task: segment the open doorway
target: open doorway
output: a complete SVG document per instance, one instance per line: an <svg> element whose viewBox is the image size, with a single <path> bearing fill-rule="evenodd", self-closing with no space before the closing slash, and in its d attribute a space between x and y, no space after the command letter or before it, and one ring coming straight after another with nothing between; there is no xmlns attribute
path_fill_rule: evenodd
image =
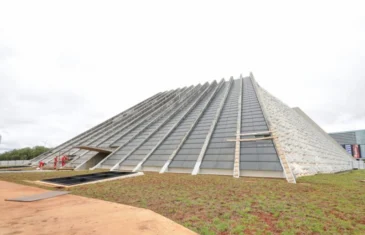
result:
<svg viewBox="0 0 365 235"><path fill-rule="evenodd" d="M92 157L87 161L81 165L82 166L77 167L77 170L84 170L89 169L95 166L96 165L110 154L111 153L99 152L97 154Z"/></svg>

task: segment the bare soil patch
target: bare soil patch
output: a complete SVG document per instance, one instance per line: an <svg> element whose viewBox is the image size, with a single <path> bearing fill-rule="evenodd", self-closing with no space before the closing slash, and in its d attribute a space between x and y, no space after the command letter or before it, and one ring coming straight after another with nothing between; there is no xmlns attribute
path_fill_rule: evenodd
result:
<svg viewBox="0 0 365 235"><path fill-rule="evenodd" d="M0 234L86 234L164 234L168 235L173 234L195 234L195 233L172 221L152 211L125 205L73 195L66 195L35 202L14 202L4 201L5 198L9 198L32 195L45 192L47 190L1 181L0 182L0 222Z"/></svg>

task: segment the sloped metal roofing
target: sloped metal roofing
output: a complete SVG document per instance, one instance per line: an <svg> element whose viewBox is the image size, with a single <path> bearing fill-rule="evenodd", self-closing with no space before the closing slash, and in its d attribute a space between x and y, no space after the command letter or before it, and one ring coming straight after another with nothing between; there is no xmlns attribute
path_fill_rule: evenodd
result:
<svg viewBox="0 0 365 235"><path fill-rule="evenodd" d="M93 128L58 146L51 151L36 158L33 163L40 161L51 162L55 156L69 154L77 156L67 166L80 168L97 154L98 149L107 149L113 151L92 168L102 168L116 170L132 170L136 171L145 170L164 172L186 172L195 174L199 173L232 175L235 167L240 171L250 171L283 172L282 167L274 145L272 139L258 140L251 140L262 136L253 134L263 132L269 133L269 128L255 90L252 77L223 80L217 82L207 83L159 93ZM254 133L250 135L239 136L248 133ZM275 176L284 177L277 173ZM237 141L228 141L233 138ZM238 139L243 139L241 143Z"/></svg>

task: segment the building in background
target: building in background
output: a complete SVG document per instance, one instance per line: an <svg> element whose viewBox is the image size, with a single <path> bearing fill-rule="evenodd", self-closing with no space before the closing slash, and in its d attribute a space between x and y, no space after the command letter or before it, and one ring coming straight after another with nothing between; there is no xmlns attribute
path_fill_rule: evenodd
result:
<svg viewBox="0 0 365 235"><path fill-rule="evenodd" d="M360 158L365 158L365 130L357 130L353 131L339 132L328 134L332 137L351 155L355 158L359 159Z"/></svg>

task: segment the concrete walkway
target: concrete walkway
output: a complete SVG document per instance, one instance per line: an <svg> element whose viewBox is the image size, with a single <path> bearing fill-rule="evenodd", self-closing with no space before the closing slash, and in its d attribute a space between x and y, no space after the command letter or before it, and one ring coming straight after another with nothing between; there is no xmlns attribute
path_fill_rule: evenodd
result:
<svg viewBox="0 0 365 235"><path fill-rule="evenodd" d="M164 234L168 235L175 234L195 234L195 233L180 225L158 214L148 210L115 203L72 195L66 195L35 202L17 202L5 201L6 198L11 198L30 195L47 192L47 190L38 188L0 181L0 234L4 235L9 234L42 234L46 235L67 234L132 234L148 234Z"/></svg>

